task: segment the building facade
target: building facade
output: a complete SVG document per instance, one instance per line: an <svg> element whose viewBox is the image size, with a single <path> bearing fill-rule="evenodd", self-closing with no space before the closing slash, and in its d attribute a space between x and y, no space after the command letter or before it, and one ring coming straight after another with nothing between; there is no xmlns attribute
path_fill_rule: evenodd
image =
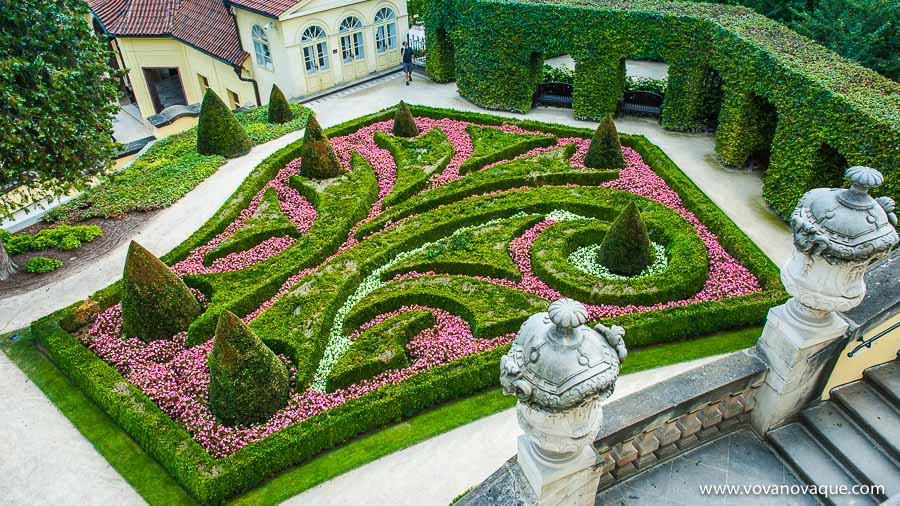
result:
<svg viewBox="0 0 900 506"><path fill-rule="evenodd" d="M267 104L272 85L277 84L291 99L305 96L400 65L400 47L407 34L409 25L406 0L201 0L86 0L92 12L95 30L107 36L116 58L115 65L128 71L122 82L123 106L134 105L141 118L159 128L178 121L184 128L194 123L183 118L197 116L197 106L207 89L212 89L232 108Z"/></svg>

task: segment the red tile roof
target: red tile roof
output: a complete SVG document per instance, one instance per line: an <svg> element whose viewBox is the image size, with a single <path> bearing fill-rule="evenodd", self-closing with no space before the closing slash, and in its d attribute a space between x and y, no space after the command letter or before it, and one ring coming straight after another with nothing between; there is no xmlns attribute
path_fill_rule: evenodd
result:
<svg viewBox="0 0 900 506"><path fill-rule="evenodd" d="M227 62L239 65L246 59L247 54L242 48L234 21L222 0L86 0L89 6L107 32L115 36L171 36Z"/></svg>
<svg viewBox="0 0 900 506"><path fill-rule="evenodd" d="M225 0L226 3L240 7L266 15L277 18L299 2L299 0Z"/></svg>

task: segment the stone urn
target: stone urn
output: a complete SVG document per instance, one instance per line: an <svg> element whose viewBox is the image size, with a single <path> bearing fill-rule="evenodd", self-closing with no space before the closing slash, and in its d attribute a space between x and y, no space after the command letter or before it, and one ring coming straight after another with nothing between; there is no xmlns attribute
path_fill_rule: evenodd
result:
<svg viewBox="0 0 900 506"><path fill-rule="evenodd" d="M609 328L599 324L593 329L584 325L588 319L586 308L577 301L564 298L551 303L548 312L536 314L527 319L521 327L507 355L502 357L500 380L505 393L518 396L517 419L525 435L520 437L518 463L534 489L539 494L543 486L594 464L595 456L591 445L602 424L602 401L612 394L621 362L627 354L624 342L624 330L617 326Z"/></svg>
<svg viewBox="0 0 900 506"><path fill-rule="evenodd" d="M791 221L795 250L781 271L781 280L792 299L788 302L786 310L792 317L810 327L831 327L837 317L834 312L852 309L861 303L866 292L864 275L869 265L885 256L898 241L893 200L887 197L874 198L867 194L869 189L883 184L883 174L872 168L857 166L847 170L845 176L850 182L850 189L820 188L809 191L801 199L791 217Z"/></svg>

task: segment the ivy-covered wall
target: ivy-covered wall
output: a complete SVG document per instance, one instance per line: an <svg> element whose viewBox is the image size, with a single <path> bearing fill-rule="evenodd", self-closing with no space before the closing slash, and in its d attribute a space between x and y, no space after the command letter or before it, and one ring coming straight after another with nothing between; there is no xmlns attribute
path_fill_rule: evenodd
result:
<svg viewBox="0 0 900 506"><path fill-rule="evenodd" d="M577 118L598 120L615 109L622 95L622 59L639 54L656 54L669 64L669 84L663 109L662 126L673 130L692 131L705 129L711 103L710 73L715 70L725 83L716 142L717 150L724 162L740 166L756 151L770 151L770 164L765 178L764 198L777 213L788 216L804 192L824 182L839 181L842 168L832 162L835 151L850 165L868 165L883 171L887 181L879 192L897 199L900 188L900 85L843 58L771 20L742 7L700 3L639 0L426 0L425 13L429 74L442 83L456 78L459 94L481 107L526 113L532 108L532 94L540 80L544 55L571 54L576 62L573 109Z"/></svg>

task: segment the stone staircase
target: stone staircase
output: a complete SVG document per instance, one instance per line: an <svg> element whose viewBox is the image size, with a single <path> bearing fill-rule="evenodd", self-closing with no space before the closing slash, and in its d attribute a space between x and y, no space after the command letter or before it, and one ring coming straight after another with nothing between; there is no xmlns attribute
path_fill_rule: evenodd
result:
<svg viewBox="0 0 900 506"><path fill-rule="evenodd" d="M809 484L827 486L884 485L884 493L869 496L853 495L831 495L819 498L826 504L841 505L857 505L878 504L900 493L900 358L894 361L869 368L864 373L863 379L834 388L831 392L831 400L817 403L802 412L799 420L769 432L768 437L772 444L796 472L797 476Z"/></svg>

